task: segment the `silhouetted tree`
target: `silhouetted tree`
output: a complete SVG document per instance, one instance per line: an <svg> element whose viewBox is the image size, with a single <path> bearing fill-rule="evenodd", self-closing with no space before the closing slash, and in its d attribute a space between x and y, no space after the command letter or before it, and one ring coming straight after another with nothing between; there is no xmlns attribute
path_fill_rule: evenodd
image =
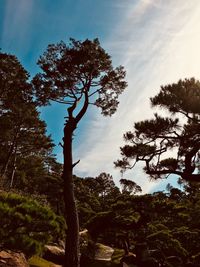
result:
<svg viewBox="0 0 200 267"><path fill-rule="evenodd" d="M151 98L151 103L153 107L156 106L166 109L169 113L169 117L163 117L157 114L154 115L154 119L138 122L134 124L134 130L128 132L124 135L124 139L128 144L121 148L122 159L117 161L115 165L123 170L133 167L136 162L141 161L145 162L145 172L153 178L156 179L166 177L170 174L175 174L188 181L200 182L199 165L200 135L200 107L199 103L200 93L200 82L193 78L189 79L181 80L177 83L165 86L162 86L160 91L155 97ZM176 157L169 157L169 151L173 150Z"/></svg>
<svg viewBox="0 0 200 267"><path fill-rule="evenodd" d="M72 155L72 140L74 132L90 105L94 105L100 108L103 115L110 116L116 111L118 104L118 96L122 93L126 86L126 82L124 81L125 73L123 67L113 68L110 56L104 50L100 45L98 38L91 41L87 39L83 42L70 39L70 44L67 45L63 42L56 44L49 45L46 52L40 58L38 63L42 70L42 73L36 75L33 81L38 99L43 104L48 104L52 100L67 105L67 115L64 128L63 148L64 162L63 176L64 182L64 199L66 210L66 220L68 228L66 242L66 250L65 267L75 267L79 266L79 226L76 206L74 194L73 169L78 162L73 162Z"/></svg>
<svg viewBox="0 0 200 267"><path fill-rule="evenodd" d="M121 180L120 178L120 183L122 187L122 193L126 193L131 194L141 193L142 191L141 187L134 182L134 181L122 178Z"/></svg>
<svg viewBox="0 0 200 267"><path fill-rule="evenodd" d="M50 137L46 135L46 125L39 117L39 113L36 108L37 107L33 95L33 88L29 81L29 75L15 56L4 53L0 53L0 175L5 179L1 180L2 185L9 184L9 187L13 187L14 177L20 161L30 156L37 156L44 157L52 152L53 145Z"/></svg>

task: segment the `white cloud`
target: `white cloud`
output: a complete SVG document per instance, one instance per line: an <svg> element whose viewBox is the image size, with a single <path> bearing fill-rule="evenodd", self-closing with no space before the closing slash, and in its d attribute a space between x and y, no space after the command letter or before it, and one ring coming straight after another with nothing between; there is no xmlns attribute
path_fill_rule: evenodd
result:
<svg viewBox="0 0 200 267"><path fill-rule="evenodd" d="M120 105L116 114L111 118L105 119L98 114L92 118L86 130L88 138L79 146L75 148L75 157L81 158L81 162L76 168L76 173L81 175L94 176L103 171L111 173L118 183L121 174L113 168L113 161L120 157L119 147L124 144L122 138L124 132L131 129L134 122L151 116L152 112L149 103L149 97L154 95L159 89L160 85L175 82L179 79L193 76L200 77L200 24L199 20L200 14L200 2L197 0L191 2L182 0L176 1L153 1L148 1L139 1L134 6L129 1L129 7L126 16L116 28L110 38L105 44L109 52L115 59L114 61L124 65L127 71L127 78L129 85L127 90L120 99ZM126 174L126 178L133 178L138 184L142 186L144 193L149 191L156 185L149 182L145 175L141 173L140 167Z"/></svg>

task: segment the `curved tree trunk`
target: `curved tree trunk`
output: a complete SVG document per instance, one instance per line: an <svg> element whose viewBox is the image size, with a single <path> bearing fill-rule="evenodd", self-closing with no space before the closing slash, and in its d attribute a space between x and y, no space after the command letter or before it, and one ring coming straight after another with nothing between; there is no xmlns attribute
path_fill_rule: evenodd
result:
<svg viewBox="0 0 200 267"><path fill-rule="evenodd" d="M73 132L77 126L70 122L71 123L66 123L64 130L64 139L63 137L64 144L63 148L64 160L64 168L63 172L64 186L64 195L65 209L66 213L65 218L67 224L66 239L65 256L65 260L64 267L80 267L79 236L79 224L78 215L75 198L74 193L73 171L72 148L72 140Z"/></svg>

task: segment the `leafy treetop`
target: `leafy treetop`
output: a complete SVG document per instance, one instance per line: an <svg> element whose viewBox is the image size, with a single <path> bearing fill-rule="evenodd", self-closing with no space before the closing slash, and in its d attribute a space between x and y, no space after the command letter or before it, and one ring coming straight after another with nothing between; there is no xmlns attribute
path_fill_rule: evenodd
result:
<svg viewBox="0 0 200 267"><path fill-rule="evenodd" d="M101 109L104 115L112 115L116 110L118 104L117 97L122 93L126 86L126 82L124 80L125 72L122 66L120 66L114 69L112 66L111 58L100 45L98 38L91 41L87 39L83 42L70 39L69 45L67 45L62 41L57 44L53 44L49 45L46 52L39 59L38 63L43 72L36 75L33 81L38 99L41 104L48 104L51 100L66 104L69 106L68 110L69 118L73 117L75 109L79 110L89 104L93 104ZM81 115L79 111L79 117L76 113L77 122L81 119Z"/></svg>
<svg viewBox="0 0 200 267"><path fill-rule="evenodd" d="M134 130L128 132L123 136L127 144L121 148L122 159L115 162L116 166L121 168L122 171L128 168L132 168L136 162L141 161L145 162L145 172L155 179L165 177L170 174L175 174L184 179L190 181L200 181L199 166L200 134L200 121L199 117L200 113L199 101L200 91L200 82L193 78L189 79L181 80L178 83L161 87L160 91L155 97L151 98L152 107L159 106L165 109L169 112L169 117L164 117L155 113L153 119L141 121L134 124ZM170 157L169 151L173 151L172 155L176 154L176 157Z"/></svg>

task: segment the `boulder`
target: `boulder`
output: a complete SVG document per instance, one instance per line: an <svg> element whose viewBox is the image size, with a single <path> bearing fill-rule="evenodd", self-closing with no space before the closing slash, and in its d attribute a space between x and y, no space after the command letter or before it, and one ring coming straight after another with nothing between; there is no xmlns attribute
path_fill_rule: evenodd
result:
<svg viewBox="0 0 200 267"><path fill-rule="evenodd" d="M46 245L45 247L45 251L43 257L43 258L56 264L61 264L59 265L63 264L64 260L65 252L64 248L59 247L55 245Z"/></svg>
<svg viewBox="0 0 200 267"><path fill-rule="evenodd" d="M114 249L108 246L102 245L104 244L96 243L95 246L95 252L94 259L96 260L107 261L111 261L111 258L114 252Z"/></svg>
<svg viewBox="0 0 200 267"><path fill-rule="evenodd" d="M7 251L0 251L0 267L28 267L29 265L26 259L24 254L19 252L14 252L9 250Z"/></svg>

